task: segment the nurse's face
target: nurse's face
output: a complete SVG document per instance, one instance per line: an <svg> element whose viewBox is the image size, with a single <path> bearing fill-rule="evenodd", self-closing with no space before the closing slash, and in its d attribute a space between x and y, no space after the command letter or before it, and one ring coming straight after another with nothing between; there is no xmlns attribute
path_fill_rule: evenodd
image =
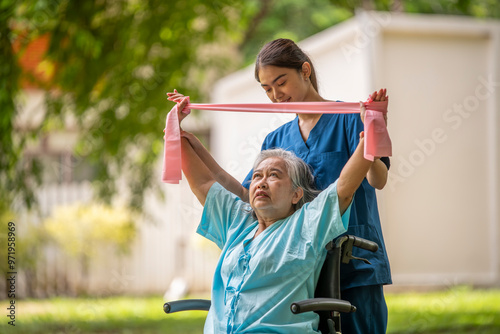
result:
<svg viewBox="0 0 500 334"><path fill-rule="evenodd" d="M299 201L302 196L302 189L293 190L292 182L288 174L285 162L280 158L276 157L272 157L261 162L254 171L249 190L249 198L251 206L259 219L263 218L269 220L277 220L285 218L291 215L294 211L294 205Z"/></svg>
<svg viewBox="0 0 500 334"><path fill-rule="evenodd" d="M310 88L310 84L307 73L303 71L297 71L296 69L279 67L270 65L261 67L258 74L261 85L268 97L273 103L278 102L302 102L307 100Z"/></svg>

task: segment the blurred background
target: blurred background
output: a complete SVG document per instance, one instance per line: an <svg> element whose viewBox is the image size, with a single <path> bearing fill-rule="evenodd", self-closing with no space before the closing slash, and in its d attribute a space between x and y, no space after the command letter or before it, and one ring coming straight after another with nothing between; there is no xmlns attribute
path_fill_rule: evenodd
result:
<svg viewBox="0 0 500 334"><path fill-rule="evenodd" d="M400 293L439 291L422 299L422 304L437 306L440 315L458 299L487 288L491 296L500 286L500 3L496 0L359 0L355 1L313 0L216 0L161 0L16 1L0 0L0 258L7 259L9 221L16 224L16 297L26 303L24 313L37 315L43 302L57 306L61 298L84 298L71 307L63 303L57 309L76 308L71 316L58 313L52 324L62 332L85 332L82 326L65 323L78 317L83 324L96 319L108 303L127 316L132 307L117 307L123 300L137 305L139 298L153 296L155 312L161 312L162 299L209 295L213 271L219 254L217 247L195 234L202 208L184 180L177 186L160 182L165 118L173 103L166 100L166 92L176 90L191 97L191 102L269 102L253 75L253 63L260 48L270 40L281 37L294 39L310 56L317 70L321 96L331 100L361 101L377 88L389 89L389 129L394 147L387 187L376 194L395 284L386 289L391 314L401 315L401 323L390 323L390 332L431 332L428 314L407 323L404 305L410 298L397 299ZM263 115L196 111L185 120L185 129L197 134L224 168L240 180L246 176L266 134L295 116L279 114ZM479 303L463 302L485 313L456 312L470 315L463 327L499 331L500 297L493 301L480 294ZM170 319L148 318L149 298L140 319L175 328ZM10 299L7 279L0 280L0 301L7 306ZM458 315L445 321L438 317L436 328L443 333L442 324L460 324ZM0 261L3 278L10 271L6 260ZM198 333L204 317L195 315ZM148 324L137 325L146 333ZM122 332L110 325L110 332Z"/></svg>

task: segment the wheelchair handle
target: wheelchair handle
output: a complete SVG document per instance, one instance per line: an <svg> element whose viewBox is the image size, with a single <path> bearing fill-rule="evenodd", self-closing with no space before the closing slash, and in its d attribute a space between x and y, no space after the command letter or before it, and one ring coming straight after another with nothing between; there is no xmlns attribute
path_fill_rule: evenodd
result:
<svg viewBox="0 0 500 334"><path fill-rule="evenodd" d="M190 300L181 300L169 302L165 303L163 307L165 313L173 313L181 311L193 310L208 311L211 305L211 300L195 299Z"/></svg>
<svg viewBox="0 0 500 334"><path fill-rule="evenodd" d="M312 298L292 303L290 308L291 308L292 313L297 314L313 311L334 311L346 313L356 312L356 307L349 302L344 300L329 298Z"/></svg>
<svg viewBox="0 0 500 334"><path fill-rule="evenodd" d="M359 237L353 236L349 236L353 238L353 245L360 248L373 252L376 252L378 249L378 244L372 241L367 240Z"/></svg>

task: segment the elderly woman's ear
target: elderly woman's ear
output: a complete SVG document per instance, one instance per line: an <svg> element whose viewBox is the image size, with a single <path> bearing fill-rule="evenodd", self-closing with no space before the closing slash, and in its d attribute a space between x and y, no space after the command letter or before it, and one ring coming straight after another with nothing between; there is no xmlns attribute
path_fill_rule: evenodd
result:
<svg viewBox="0 0 500 334"><path fill-rule="evenodd" d="M292 204L295 205L301 200L304 194L304 192L302 188L300 187L296 187L298 188L294 190L294 195L292 199Z"/></svg>

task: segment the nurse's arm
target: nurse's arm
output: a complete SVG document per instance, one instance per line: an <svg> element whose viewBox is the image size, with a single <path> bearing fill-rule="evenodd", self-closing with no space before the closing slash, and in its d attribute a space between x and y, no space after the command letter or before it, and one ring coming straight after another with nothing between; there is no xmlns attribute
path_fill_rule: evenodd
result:
<svg viewBox="0 0 500 334"><path fill-rule="evenodd" d="M182 131L181 136L189 140L189 142L196 153L201 160L210 171L215 180L223 186L227 190L231 192L237 196L244 201L248 203L248 189L242 186L240 182L222 168L215 160L209 152L196 136L186 131Z"/></svg>
<svg viewBox="0 0 500 334"><path fill-rule="evenodd" d="M370 185L376 189L380 190L384 188L387 182L388 176L388 170L386 165L379 159L375 159L375 160L367 174L367 179Z"/></svg>
<svg viewBox="0 0 500 334"><path fill-rule="evenodd" d="M364 158L364 139L362 136L354 153L341 171L337 184L337 189L340 211L342 215L349 206L353 198L354 194L366 176L373 162Z"/></svg>
<svg viewBox="0 0 500 334"><path fill-rule="evenodd" d="M208 192L215 181L210 171L200 159L192 147L189 141L185 138L181 138L182 152L182 169L192 191L202 205L204 205Z"/></svg>

